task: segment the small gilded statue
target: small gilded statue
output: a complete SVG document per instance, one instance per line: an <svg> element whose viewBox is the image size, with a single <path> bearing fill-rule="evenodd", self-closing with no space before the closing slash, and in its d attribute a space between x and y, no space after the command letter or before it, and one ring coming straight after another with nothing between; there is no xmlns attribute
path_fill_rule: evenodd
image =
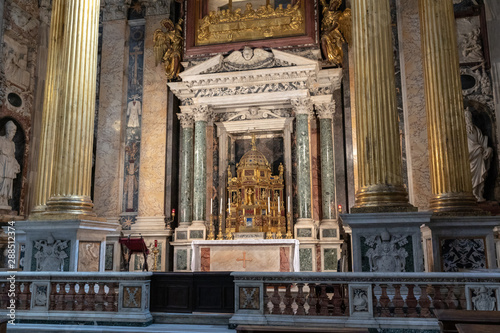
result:
<svg viewBox="0 0 500 333"><path fill-rule="evenodd" d="M351 10L348 8L342 12L338 9L342 3L342 0L330 0L329 4L327 0L321 0L323 7L323 17L321 31L321 45L323 53L328 62L332 64L332 65L341 66L343 61L343 52L342 47L344 42L350 43L351 39L352 23L351 14Z"/></svg>
<svg viewBox="0 0 500 333"><path fill-rule="evenodd" d="M154 42L154 47L155 61L156 65L163 61L167 77L170 80L176 79L180 71L183 44L182 27L183 19L179 19L178 23L174 26L173 22L169 19L164 19L161 23L167 31L165 32L161 29L156 29L153 36Z"/></svg>

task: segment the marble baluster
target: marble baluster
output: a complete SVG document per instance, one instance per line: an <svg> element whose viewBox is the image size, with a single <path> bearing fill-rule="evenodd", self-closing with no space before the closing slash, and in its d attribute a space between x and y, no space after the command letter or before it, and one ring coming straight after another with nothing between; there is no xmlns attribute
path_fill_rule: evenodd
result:
<svg viewBox="0 0 500 333"><path fill-rule="evenodd" d="M457 36L453 5L452 0L419 0L420 22L424 63L424 75L429 141L432 196L430 203L431 210L438 212L461 211L476 211L476 201L472 193L472 187L462 94L457 49Z"/></svg>
<svg viewBox="0 0 500 333"><path fill-rule="evenodd" d="M296 115L297 154L298 166L297 164L298 174L298 214L299 212L298 223L312 221L311 202L311 184L310 175L311 171L310 164L309 139L309 125L308 121L313 111L313 106L310 99L297 99L291 101Z"/></svg>
<svg viewBox="0 0 500 333"><path fill-rule="evenodd" d="M333 117L335 110L335 102L316 105L316 110L318 115L320 126L321 166L321 179L322 201L322 221L336 219L335 190L335 179L334 156L332 125Z"/></svg>
<svg viewBox="0 0 500 333"><path fill-rule="evenodd" d="M207 168L206 155L207 150L206 141L206 132L207 122L209 115L209 108L205 105L197 106L194 110L194 118L195 122L194 129L194 166L193 173L194 171L193 205L193 224L201 224L205 222L206 216L206 211L205 207L206 201L206 172Z"/></svg>
<svg viewBox="0 0 500 333"><path fill-rule="evenodd" d="M179 227L186 227L190 225L192 220L192 201L193 189L192 187L193 179L193 118L191 114L178 114L181 124L181 131L182 149L180 165L181 175L181 185L180 212Z"/></svg>
<svg viewBox="0 0 500 333"><path fill-rule="evenodd" d="M367 212L398 211L411 211L416 209L408 203L408 196L403 184L401 152L396 101L395 77L390 7L389 0L357 0L352 3L355 68L354 74L355 80L356 125L358 160L358 187L355 198L355 205L351 211L359 213Z"/></svg>
<svg viewBox="0 0 500 333"><path fill-rule="evenodd" d="M61 82L58 92L58 108L60 113L57 126L57 133L50 198L47 203L47 212L53 213L93 215L93 206L90 196L94 119L97 61L98 31L100 0L67 0L60 3L65 6L64 13L63 46L54 65L60 68Z"/></svg>
<svg viewBox="0 0 500 333"><path fill-rule="evenodd" d="M52 178L52 171L54 159L54 151L56 131L56 126L58 118L57 112L58 94L58 87L60 83L60 70L59 55L62 51L64 16L65 1L61 0L54 0L52 6L52 13L51 18L46 79L44 93L43 104L42 125L38 160L37 175L34 198L34 207L31 214L36 214L45 211L50 192L50 186Z"/></svg>

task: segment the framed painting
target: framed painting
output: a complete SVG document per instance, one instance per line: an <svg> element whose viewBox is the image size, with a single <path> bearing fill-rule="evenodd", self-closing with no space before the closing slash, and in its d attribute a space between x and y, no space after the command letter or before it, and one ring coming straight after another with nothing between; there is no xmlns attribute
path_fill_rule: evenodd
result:
<svg viewBox="0 0 500 333"><path fill-rule="evenodd" d="M186 15L186 24L185 59L238 50L247 45L251 47L270 47L277 48L303 46L318 44L318 34L315 22L315 7L317 0L187 0Z"/></svg>

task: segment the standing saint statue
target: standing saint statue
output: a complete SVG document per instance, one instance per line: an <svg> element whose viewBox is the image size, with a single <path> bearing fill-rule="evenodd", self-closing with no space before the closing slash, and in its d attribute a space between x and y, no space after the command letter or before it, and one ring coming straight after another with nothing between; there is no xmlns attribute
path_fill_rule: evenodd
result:
<svg viewBox="0 0 500 333"><path fill-rule="evenodd" d="M323 7L323 17L321 27L321 48L327 61L333 65L341 66L343 61L343 51L342 47L344 42L351 43L352 20L351 15L351 10L348 8L342 12L339 9L342 3L342 0L331 0L328 4L327 0L320 0Z"/></svg>
<svg viewBox="0 0 500 333"><path fill-rule="evenodd" d="M488 137L483 135L480 129L472 123L472 114L467 107L465 113L466 127L468 142L469 155L473 189L473 193L479 203L487 200L483 197L485 180L490 166L490 159L493 151L491 147L488 147Z"/></svg>
<svg viewBox="0 0 500 333"><path fill-rule="evenodd" d="M13 121L8 121L5 126L5 136L0 136L0 209L12 210L8 203L8 201L13 197L13 179L15 179L20 170L20 166L15 157L15 144L13 141L17 128Z"/></svg>

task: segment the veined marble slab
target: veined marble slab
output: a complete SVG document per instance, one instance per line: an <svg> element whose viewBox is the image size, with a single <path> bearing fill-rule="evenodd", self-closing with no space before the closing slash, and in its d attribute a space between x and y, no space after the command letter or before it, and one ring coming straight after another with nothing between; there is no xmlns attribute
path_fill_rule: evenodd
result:
<svg viewBox="0 0 500 333"><path fill-rule="evenodd" d="M191 266L193 271L239 271L250 272L254 271L269 272L300 272L299 259L299 240L290 239L274 239L268 240L260 239L246 239L244 240L202 241L192 241L192 262Z"/></svg>

